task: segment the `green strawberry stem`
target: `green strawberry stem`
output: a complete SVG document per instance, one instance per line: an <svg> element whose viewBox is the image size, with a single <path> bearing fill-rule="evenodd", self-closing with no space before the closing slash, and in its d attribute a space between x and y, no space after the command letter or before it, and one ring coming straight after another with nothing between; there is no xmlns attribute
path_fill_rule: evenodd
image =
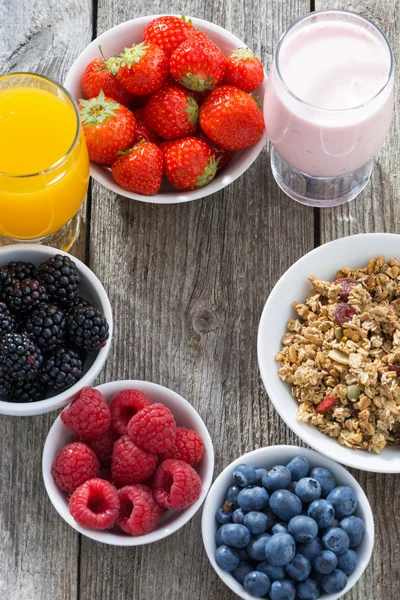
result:
<svg viewBox="0 0 400 600"><path fill-rule="evenodd" d="M256 58L255 54L248 48L238 48L238 49L232 52L229 56L229 58L235 58L238 60L250 60Z"/></svg>
<svg viewBox="0 0 400 600"><path fill-rule="evenodd" d="M220 161L221 157L215 160L215 157L211 157L209 163L205 168L202 174L197 177L196 187L202 187L206 185L212 181L216 174L218 165Z"/></svg>
<svg viewBox="0 0 400 600"><path fill-rule="evenodd" d="M146 54L148 47L144 42L140 43L141 44L134 45L130 48L124 48L124 53L120 54L121 66L126 66L131 67L133 63L138 64L143 56Z"/></svg>
<svg viewBox="0 0 400 600"><path fill-rule="evenodd" d="M188 119L190 123L194 125L197 124L199 117L199 108L197 103L195 99L191 96L189 96L188 99L188 105L185 111L188 115Z"/></svg>
<svg viewBox="0 0 400 600"><path fill-rule="evenodd" d="M121 59L119 55L111 56L107 58L103 55L102 47L99 45L98 47L103 60L102 62L102 66L97 69L99 71L106 69L108 69L112 75L117 75L121 63Z"/></svg>
<svg viewBox="0 0 400 600"><path fill-rule="evenodd" d="M196 91L203 92L207 90L211 90L215 88L214 81L213 77L209 77L205 79L203 78L199 78L190 73L187 73L186 76L181 76L181 80L183 85L187 88L191 90Z"/></svg>
<svg viewBox="0 0 400 600"><path fill-rule="evenodd" d="M81 121L86 125L91 124L103 123L108 118L115 116L115 110L120 108L120 104L113 101L105 100L104 92L101 90L97 98L93 98L89 100L79 100L82 107L80 110Z"/></svg>

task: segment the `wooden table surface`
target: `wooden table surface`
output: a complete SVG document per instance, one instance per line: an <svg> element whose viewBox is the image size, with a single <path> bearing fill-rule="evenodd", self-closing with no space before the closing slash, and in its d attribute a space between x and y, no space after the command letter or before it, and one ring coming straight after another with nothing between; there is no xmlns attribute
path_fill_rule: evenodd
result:
<svg viewBox="0 0 400 600"><path fill-rule="evenodd" d="M257 328L262 308L273 285L293 262L317 245L339 237L362 232L399 232L400 112L396 110L390 135L374 166L372 180L355 202L323 211L299 205L284 195L274 182L269 165L269 147L265 148L256 162L239 180L212 197L181 205L160 206L127 200L92 182L84 212L84 226L74 251L99 277L108 292L114 313L115 333L110 356L98 382L132 378L149 380L172 388L188 399L203 417L213 438L216 456L215 474L244 452L267 445L300 443L277 415L267 397L259 377L256 352ZM56 513L45 493L41 473L41 453L46 435L57 414L51 413L40 417L0 417L0 599L8 600L233 600L236 596L218 579L207 559L201 540L201 513L176 534L156 544L135 549L101 545L77 534ZM62 82L73 61L94 36L123 21L148 14L168 12L202 17L228 29L247 43L269 68L278 38L292 21L311 10L338 7L362 13L378 23L390 39L397 57L400 49L400 0L327 1L291 0L173 0L167 4L157 0L12 0L0 0L0 71L35 71ZM375 515L377 535L374 555L364 576L347 596L345 600L393 600L399 598L400 554L399 477L352 471L368 495Z"/></svg>

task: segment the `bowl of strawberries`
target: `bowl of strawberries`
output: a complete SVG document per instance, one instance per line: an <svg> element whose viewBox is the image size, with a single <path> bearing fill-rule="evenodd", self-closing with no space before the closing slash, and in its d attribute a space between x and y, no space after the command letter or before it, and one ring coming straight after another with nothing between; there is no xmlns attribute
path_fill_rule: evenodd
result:
<svg viewBox="0 0 400 600"><path fill-rule="evenodd" d="M126 546L142 545L163 539L178 530L193 517L204 501L212 481L214 462L213 445L206 426L197 412L187 401L174 391L150 382L127 380L107 383L94 388L85 387L74 397L72 402L58 417L49 431L43 451L42 469L46 490L53 505L64 520L77 531L94 540L113 545Z"/></svg>
<svg viewBox="0 0 400 600"><path fill-rule="evenodd" d="M230 184L247 170L260 153L267 139L261 105L265 90L265 73L261 62L241 40L221 27L201 19L161 15L141 17L119 24L96 38L77 58L66 77L65 86L79 105L82 126L91 160L91 176L107 188L125 197L148 202L169 204L190 201L210 195Z"/></svg>

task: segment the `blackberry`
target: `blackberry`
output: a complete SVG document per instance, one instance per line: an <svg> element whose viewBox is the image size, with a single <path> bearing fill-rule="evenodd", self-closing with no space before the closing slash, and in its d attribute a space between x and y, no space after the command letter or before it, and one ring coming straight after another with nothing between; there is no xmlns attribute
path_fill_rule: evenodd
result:
<svg viewBox="0 0 400 600"><path fill-rule="evenodd" d="M17 324L14 316L10 312L8 308L4 302L0 302L0 338L4 334L12 331L16 329Z"/></svg>
<svg viewBox="0 0 400 600"><path fill-rule="evenodd" d="M47 295L44 286L40 284L38 280L34 279L26 279L21 282L13 278L11 285L5 288L4 293L4 300L10 310L14 312L25 312L30 310L37 306L42 302L47 300Z"/></svg>
<svg viewBox="0 0 400 600"><path fill-rule="evenodd" d="M70 302L76 295L78 286L81 280L81 278L74 262L69 257L58 254L49 258L39 265L39 277L40 281L44 284L49 297L57 301Z"/></svg>
<svg viewBox="0 0 400 600"><path fill-rule="evenodd" d="M25 330L35 342L42 351L48 351L52 350L63 342L66 334L66 320L64 312L60 308L53 304L46 303L42 303L30 313L25 325Z"/></svg>
<svg viewBox="0 0 400 600"><path fill-rule="evenodd" d="M12 279L17 279L18 281L22 281L27 278L32 279L37 279L39 271L38 267L37 267L31 263L29 263L18 261L20 262L10 262L7 267L9 274Z"/></svg>
<svg viewBox="0 0 400 600"><path fill-rule="evenodd" d="M28 403L43 400L46 394L46 385L38 379L31 381L18 381L13 385L9 385L7 388L7 399L9 402L22 403Z"/></svg>
<svg viewBox="0 0 400 600"><path fill-rule="evenodd" d="M57 390L66 390L76 383L81 378L83 369L83 359L77 351L64 347L58 347L52 355L45 360L41 375L41 379L42 383L53 387Z"/></svg>
<svg viewBox="0 0 400 600"><path fill-rule="evenodd" d="M68 303L68 306L67 311L69 315L74 309L78 308L82 308L90 305L90 303L86 300L80 296L75 296L72 301Z"/></svg>
<svg viewBox="0 0 400 600"><path fill-rule="evenodd" d="M75 309L68 315L68 332L71 343L78 348L89 350L98 350L109 337L109 325L100 310L92 306L81 307Z"/></svg>
<svg viewBox="0 0 400 600"><path fill-rule="evenodd" d="M3 378L9 382L18 379L19 381L35 379L42 365L43 359L42 353L30 337L25 334L9 333L4 336L0 341L0 370L3 374Z"/></svg>

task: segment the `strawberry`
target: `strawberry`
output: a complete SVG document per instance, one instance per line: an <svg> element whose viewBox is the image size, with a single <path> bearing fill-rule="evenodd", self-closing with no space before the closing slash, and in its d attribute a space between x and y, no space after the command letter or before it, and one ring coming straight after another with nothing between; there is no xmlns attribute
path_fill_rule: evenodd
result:
<svg viewBox="0 0 400 600"><path fill-rule="evenodd" d="M163 166L164 158L163 153L155 144L147 142L141 142L120 156L112 165L112 174L115 181L125 189L144 195L148 196L156 194L159 190L162 182Z"/></svg>
<svg viewBox="0 0 400 600"><path fill-rule="evenodd" d="M80 100L79 107L83 130L85 137L90 159L97 163L104 165L110 165L117 157L118 151L123 151L132 146L135 137L136 129L136 124L134 116L127 108L104 95L102 90L97 97L89 100Z"/></svg>
<svg viewBox="0 0 400 600"><path fill-rule="evenodd" d="M226 60L221 50L203 33L200 32L190 37L177 48L172 54L170 60L170 74L176 81L182 84L189 89L202 92L208 89L213 89L217 84L221 82L225 71Z"/></svg>
<svg viewBox="0 0 400 600"><path fill-rule="evenodd" d="M213 142L205 135L203 131L200 130L199 137L208 143L212 148L214 152L216 159L219 159L218 163L217 170L218 171L222 170L230 161L234 152L232 152L221 148Z"/></svg>
<svg viewBox="0 0 400 600"><path fill-rule="evenodd" d="M234 86L246 92L251 92L260 86L264 78L264 72L262 64L253 52L247 48L239 48L231 53L226 60L226 68L224 78L224 84Z"/></svg>
<svg viewBox="0 0 400 600"><path fill-rule="evenodd" d="M160 143L160 138L155 132L150 129L146 120L145 114L146 112L144 108L140 108L133 110L133 112L136 122L136 133L134 142L137 143L143 141L150 142L157 145Z"/></svg>
<svg viewBox="0 0 400 600"><path fill-rule="evenodd" d="M132 97L124 88L116 76L119 69L119 57L110 57L108 58L100 57L88 63L81 80L81 84L83 92L86 98L90 98L97 97L102 89L105 95L126 106L131 101Z"/></svg>
<svg viewBox="0 0 400 600"><path fill-rule="evenodd" d="M162 16L151 21L146 27L144 31L143 38L146 44L153 44L163 49L169 58L173 51L191 35L193 35L196 31L190 20L186 21L184 15L180 18L175 16Z"/></svg>
<svg viewBox="0 0 400 600"><path fill-rule="evenodd" d="M172 142L168 142L163 145L165 164L165 173L170 182L178 189L183 191L195 189L208 184L214 177L217 170L218 162L210 145L203 140L195 137L189 137Z"/></svg>
<svg viewBox="0 0 400 600"><path fill-rule="evenodd" d="M160 89L168 77L168 57L162 49L152 44L141 43L126 49L120 56L121 61L119 70L117 75L123 86L131 93L137 95L145 95L150 94Z"/></svg>
<svg viewBox="0 0 400 600"><path fill-rule="evenodd" d="M233 151L243 149L256 143L260 138L264 129L264 121L261 111L252 96L232 86L222 86L212 91L201 107L200 112L200 125L205 134L216 144L223 149Z"/></svg>
<svg viewBox="0 0 400 600"><path fill-rule="evenodd" d="M190 135L194 133L198 124L198 117L199 109L197 103L188 90L185 90L175 85L165 84L161 89L152 96L145 110L146 120L149 126L162 138L168 140L176 139Z"/></svg>

